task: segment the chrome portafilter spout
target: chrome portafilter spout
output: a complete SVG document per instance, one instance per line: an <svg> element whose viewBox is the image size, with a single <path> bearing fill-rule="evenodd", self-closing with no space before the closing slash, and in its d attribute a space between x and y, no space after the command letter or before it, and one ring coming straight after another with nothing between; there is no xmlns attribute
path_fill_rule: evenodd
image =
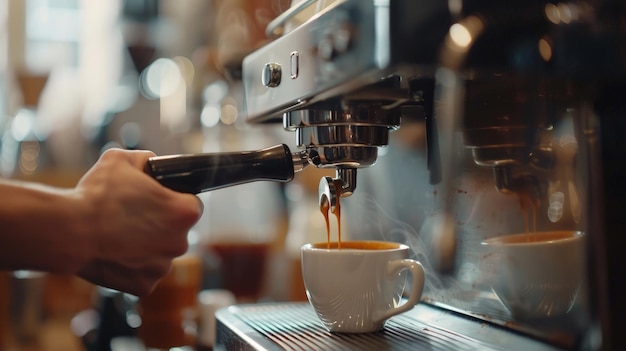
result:
<svg viewBox="0 0 626 351"><path fill-rule="evenodd" d="M514 177L512 174L512 168L510 165L493 167L495 186L498 191L505 194L515 194L525 199L534 205L537 206L541 204L541 200L544 196L546 186L542 183L537 175L533 174L524 174Z"/></svg>
<svg viewBox="0 0 626 351"><path fill-rule="evenodd" d="M353 168L339 168L336 173L336 177L332 178L328 176L321 178L318 189L319 197L319 202L320 208L327 207L331 212L335 212L339 198L350 196L356 188L356 178L357 170Z"/></svg>

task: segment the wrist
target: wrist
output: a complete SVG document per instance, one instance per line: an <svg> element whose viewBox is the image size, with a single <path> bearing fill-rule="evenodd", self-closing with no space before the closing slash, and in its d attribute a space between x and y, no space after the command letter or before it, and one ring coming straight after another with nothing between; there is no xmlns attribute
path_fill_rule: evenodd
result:
<svg viewBox="0 0 626 351"><path fill-rule="evenodd" d="M99 226L96 206L79 190L73 189L63 194L64 198L66 213L63 215L66 219L65 223L68 242L67 260L66 273L72 274L76 274L82 269L90 264L92 260L96 257L98 244L96 240L97 236L95 232Z"/></svg>

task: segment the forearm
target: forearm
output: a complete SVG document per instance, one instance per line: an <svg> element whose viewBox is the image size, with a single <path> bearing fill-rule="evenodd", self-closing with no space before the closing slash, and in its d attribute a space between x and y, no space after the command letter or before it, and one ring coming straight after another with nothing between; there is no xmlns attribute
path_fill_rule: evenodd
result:
<svg viewBox="0 0 626 351"><path fill-rule="evenodd" d="M19 269L40 270L59 273L74 273L88 254L84 231L85 224L80 215L86 211L81 206L77 197L72 195L70 190L60 189L34 184L0 180L0 270L15 270Z"/></svg>
<svg viewBox="0 0 626 351"><path fill-rule="evenodd" d="M168 272L172 259L185 253L188 248L187 233L199 218L201 211L198 198L189 194L181 194L164 187L143 171L146 161L155 154L147 151L127 151L116 149L106 151L92 167L86 172L73 189L58 189L30 183L22 183L0 180L0 270L35 270L76 275L92 283L137 295L150 293L158 280Z"/></svg>

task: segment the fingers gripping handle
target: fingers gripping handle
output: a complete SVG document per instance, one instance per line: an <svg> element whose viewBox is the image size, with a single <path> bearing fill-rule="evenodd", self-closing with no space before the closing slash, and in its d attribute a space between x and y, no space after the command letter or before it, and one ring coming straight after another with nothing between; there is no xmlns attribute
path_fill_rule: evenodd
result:
<svg viewBox="0 0 626 351"><path fill-rule="evenodd" d="M262 180L285 182L292 180L294 176L294 167L291 153L286 145L282 144L261 150L225 153L213 153L182 155L159 156L150 158L146 163L145 172L151 176L164 186L176 191L195 194L202 192L239 184Z"/></svg>
<svg viewBox="0 0 626 351"><path fill-rule="evenodd" d="M403 259L401 260L396 260L388 262L388 273L391 275L395 275L399 273L403 270L409 270L412 276L412 283L408 300L401 305L380 312L378 320L381 321L385 320L393 316L407 311L413 308L420 300L423 291L425 280L425 275L423 267L420 262L410 259Z"/></svg>

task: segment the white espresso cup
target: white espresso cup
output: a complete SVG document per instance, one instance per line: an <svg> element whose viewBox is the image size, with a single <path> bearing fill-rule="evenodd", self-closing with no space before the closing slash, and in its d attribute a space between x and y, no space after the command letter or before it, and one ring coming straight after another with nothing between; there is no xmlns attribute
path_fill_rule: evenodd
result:
<svg viewBox="0 0 626 351"><path fill-rule="evenodd" d="M486 272L493 291L516 319L534 319L549 318L563 315L569 312L575 303L583 279L584 265L584 256L583 233L576 231L548 231L526 234L518 234L495 237L481 242L487 250L485 257L488 268Z"/></svg>
<svg viewBox="0 0 626 351"><path fill-rule="evenodd" d="M301 249L303 278L308 299L325 328L331 332L352 333L361 333L372 332L382 329L389 318L412 309L419 302L423 290L425 277L422 265L417 261L409 259L409 247L400 243L377 241L343 241L339 250L337 243L326 243L306 244ZM408 278L405 270L413 276L408 298L403 304L402 299Z"/></svg>

